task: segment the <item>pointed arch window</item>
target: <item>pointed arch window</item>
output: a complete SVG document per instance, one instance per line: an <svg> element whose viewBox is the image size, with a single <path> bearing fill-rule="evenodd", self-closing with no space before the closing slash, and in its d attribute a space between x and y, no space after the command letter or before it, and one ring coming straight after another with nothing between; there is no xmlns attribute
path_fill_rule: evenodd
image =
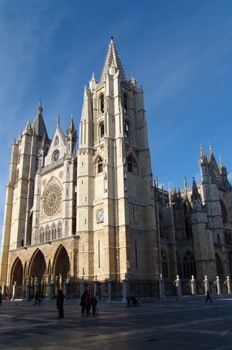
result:
<svg viewBox="0 0 232 350"><path fill-rule="evenodd" d="M124 122L124 134L125 138L129 138L129 123L126 119Z"/></svg>
<svg viewBox="0 0 232 350"><path fill-rule="evenodd" d="M189 251L188 251L184 254L183 261L183 277L186 278L191 278L191 277L193 274L196 278L196 272L195 259L193 254Z"/></svg>
<svg viewBox="0 0 232 350"><path fill-rule="evenodd" d="M61 238L62 229L61 224L59 224L58 229L58 238Z"/></svg>
<svg viewBox="0 0 232 350"><path fill-rule="evenodd" d="M102 173L103 171L103 163L102 158L99 157L97 166L98 168L98 173Z"/></svg>
<svg viewBox="0 0 232 350"><path fill-rule="evenodd" d="M100 97L100 109L101 113L104 113L104 94L101 94Z"/></svg>
<svg viewBox="0 0 232 350"><path fill-rule="evenodd" d="M44 233L43 228L40 232L40 243L44 242Z"/></svg>
<svg viewBox="0 0 232 350"><path fill-rule="evenodd" d="M128 172L132 173L136 173L137 167L136 163L132 155L129 155L127 158L127 168Z"/></svg>

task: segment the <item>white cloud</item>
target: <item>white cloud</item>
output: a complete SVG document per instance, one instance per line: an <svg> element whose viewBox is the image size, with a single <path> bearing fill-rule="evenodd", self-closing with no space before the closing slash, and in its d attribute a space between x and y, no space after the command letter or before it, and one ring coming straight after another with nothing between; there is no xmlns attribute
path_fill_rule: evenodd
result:
<svg viewBox="0 0 232 350"><path fill-rule="evenodd" d="M232 172L228 173L228 178L229 182L232 182Z"/></svg>

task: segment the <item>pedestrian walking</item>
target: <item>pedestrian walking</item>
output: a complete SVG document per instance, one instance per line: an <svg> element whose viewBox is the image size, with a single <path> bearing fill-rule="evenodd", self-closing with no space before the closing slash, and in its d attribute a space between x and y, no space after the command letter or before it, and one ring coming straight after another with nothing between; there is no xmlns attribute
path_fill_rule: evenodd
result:
<svg viewBox="0 0 232 350"><path fill-rule="evenodd" d="M59 289L57 299L56 305L58 310L59 310L59 314L58 318L64 318L64 312L63 307L65 295L63 293L61 289Z"/></svg>
<svg viewBox="0 0 232 350"><path fill-rule="evenodd" d="M209 290L207 290L206 300L205 303L209 302L208 301L209 299L212 304L212 301L210 295Z"/></svg>
<svg viewBox="0 0 232 350"><path fill-rule="evenodd" d="M90 312L90 308L91 306L90 301L90 297L87 291L85 291L82 296L81 299L81 301L80 306L82 307L81 311L82 315L84 315L85 311L87 316Z"/></svg>
<svg viewBox="0 0 232 350"><path fill-rule="evenodd" d="M93 294L91 297L91 303L92 311L92 315L95 315L97 301L95 296Z"/></svg>

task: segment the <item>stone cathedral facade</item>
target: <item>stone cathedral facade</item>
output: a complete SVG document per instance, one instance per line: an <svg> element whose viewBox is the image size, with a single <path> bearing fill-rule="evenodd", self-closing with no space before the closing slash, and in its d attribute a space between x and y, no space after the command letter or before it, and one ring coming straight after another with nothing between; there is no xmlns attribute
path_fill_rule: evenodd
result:
<svg viewBox="0 0 232 350"><path fill-rule="evenodd" d="M112 37L110 42L99 82L92 76L88 88L84 87L84 98L79 130L79 145L76 151L77 133L72 115L65 134L60 128L58 115L57 124L52 139L49 139L42 113L41 101L33 123L28 122L12 147L6 196L0 266L0 283L10 286L15 283L22 286L30 279L53 281L59 276L61 282L67 279L77 282L83 278L89 281L105 281L109 279L120 282L126 277L132 280L158 280L161 274L165 280L174 280L177 274L183 279L189 279L193 275L200 280L206 275L212 280L218 275L223 279L232 274L232 188L228 181L226 169L221 160L218 168L211 148L207 159L201 147L199 161L202 181L188 186L185 181L183 189L164 191L158 187L158 181L153 182L142 88L137 86L137 82L132 73L131 80L127 81Z"/></svg>

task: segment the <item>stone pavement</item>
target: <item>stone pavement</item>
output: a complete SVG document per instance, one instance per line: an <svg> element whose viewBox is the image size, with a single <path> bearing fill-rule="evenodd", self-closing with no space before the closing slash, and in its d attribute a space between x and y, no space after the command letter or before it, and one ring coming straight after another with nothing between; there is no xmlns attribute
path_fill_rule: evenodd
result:
<svg viewBox="0 0 232 350"><path fill-rule="evenodd" d="M193 350L206 350L210 349L217 350L232 349L232 299L213 299L213 304L205 304L204 300L172 301L148 303L143 303L138 307L127 308L125 304L115 304L101 303L98 316L81 316L79 302L68 302L64 304L65 319L57 319L58 313L54 301L41 306L34 306L32 302L18 301L4 301L0 309L0 349L47 350L74 349L129 350L164 349L179 350L184 349Z"/></svg>

